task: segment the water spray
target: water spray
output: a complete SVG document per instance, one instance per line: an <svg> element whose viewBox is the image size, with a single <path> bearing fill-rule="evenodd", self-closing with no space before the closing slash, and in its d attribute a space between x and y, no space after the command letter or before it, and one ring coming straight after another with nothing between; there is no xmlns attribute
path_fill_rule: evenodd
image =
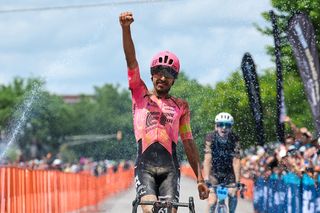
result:
<svg viewBox="0 0 320 213"><path fill-rule="evenodd" d="M5 138L6 144L6 146L3 151L0 155L0 161L4 158L9 148L14 144L18 137L21 130L25 125L30 113L33 104L37 98L38 98L42 88L40 83L34 83L32 86L31 90L27 94L21 105L18 107L17 112L21 116L17 119L14 119L9 128L7 132L8 132L8 137Z"/></svg>

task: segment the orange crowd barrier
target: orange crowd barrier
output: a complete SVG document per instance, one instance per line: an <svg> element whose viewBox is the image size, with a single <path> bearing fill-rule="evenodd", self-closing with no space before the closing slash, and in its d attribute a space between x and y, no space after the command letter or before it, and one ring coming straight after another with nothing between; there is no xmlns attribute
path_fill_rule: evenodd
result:
<svg viewBox="0 0 320 213"><path fill-rule="evenodd" d="M0 167L0 213L9 213L14 212L31 213L35 212L39 213L56 212L67 212L85 208L94 208L99 202L116 193L129 188L133 182L133 169L124 170L121 166L115 174L111 169L104 175L97 177L87 174L81 174L67 173L51 170L33 170L10 167Z"/></svg>
<svg viewBox="0 0 320 213"><path fill-rule="evenodd" d="M184 165L180 167L181 174L188 177L195 179L196 179L196 177L190 165Z"/></svg>
<svg viewBox="0 0 320 213"><path fill-rule="evenodd" d="M242 184L243 182L246 186L246 189L244 193L244 197L249 200L253 201L253 194L254 182L253 180L248 178L243 178L242 176L241 181Z"/></svg>
<svg viewBox="0 0 320 213"><path fill-rule="evenodd" d="M253 180L247 178L243 178L243 176L240 181L240 182L245 184L246 185L246 189L244 193L244 198L249 200L253 200L253 188L254 184ZM192 169L189 165L182 165L180 169L182 175L195 179L196 177Z"/></svg>

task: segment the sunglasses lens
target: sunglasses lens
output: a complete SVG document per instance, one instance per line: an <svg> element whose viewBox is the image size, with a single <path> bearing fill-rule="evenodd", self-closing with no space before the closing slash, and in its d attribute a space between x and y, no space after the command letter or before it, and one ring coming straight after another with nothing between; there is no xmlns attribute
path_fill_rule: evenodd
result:
<svg viewBox="0 0 320 213"><path fill-rule="evenodd" d="M163 75L164 76L167 78L174 78L174 76L172 76L170 72L168 70L164 69L160 70L160 71Z"/></svg>
<svg viewBox="0 0 320 213"><path fill-rule="evenodd" d="M221 123L217 123L217 127L220 127L223 128L221 127L230 128L232 127L232 124L230 123L225 123L219 122Z"/></svg>
<svg viewBox="0 0 320 213"><path fill-rule="evenodd" d="M160 68L152 69L151 74L156 77L158 78L159 77L165 76L163 77L174 79L175 77L173 71L165 67L158 67Z"/></svg>

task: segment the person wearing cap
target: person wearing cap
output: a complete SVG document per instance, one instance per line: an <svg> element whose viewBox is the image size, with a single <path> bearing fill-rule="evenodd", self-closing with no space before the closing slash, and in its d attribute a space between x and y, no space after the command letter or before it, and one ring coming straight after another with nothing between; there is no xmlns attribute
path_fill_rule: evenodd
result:
<svg viewBox="0 0 320 213"><path fill-rule="evenodd" d="M132 12L125 12L120 14L119 19L122 31L123 46L128 69L129 88L132 95L132 103L134 130L136 140L138 147L138 154L135 165L135 182L137 197L142 201L156 201L160 196L175 202L179 201L179 190L180 171L176 153L176 146L178 142L178 137L180 136L189 162L196 176L198 185L197 184L200 199L207 199L209 191L203 179L199 157L198 150L193 139L190 123L190 112L188 104L185 100L171 96L169 92L177 77L180 69L180 63L178 57L173 53L169 51L162 51L158 53L152 58L150 68L151 79L153 84L153 90L149 91L140 76L140 71L135 52L134 44L131 35L131 25L134 20ZM143 212L152 212L152 206L142 205ZM171 212L177 212L176 208Z"/></svg>
<svg viewBox="0 0 320 213"><path fill-rule="evenodd" d="M240 151L240 146L239 137L232 131L232 127L234 123L234 120L231 114L224 112L222 112L215 116L215 122L214 131L207 134L205 140L205 147L204 164L203 162L205 180L208 186L212 185L221 184L236 184L239 188L240 184L240 170L241 166ZM236 194L237 188L229 188L229 200L228 204L229 206L229 210L231 213L235 212L237 204L237 196ZM216 207L217 197L215 191L211 189L208 201L208 208L210 213L214 212Z"/></svg>

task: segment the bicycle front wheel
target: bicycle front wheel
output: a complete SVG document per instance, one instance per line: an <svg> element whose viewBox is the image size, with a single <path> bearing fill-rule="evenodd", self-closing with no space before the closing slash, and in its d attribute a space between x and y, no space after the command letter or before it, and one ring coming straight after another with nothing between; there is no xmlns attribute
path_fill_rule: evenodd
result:
<svg viewBox="0 0 320 213"><path fill-rule="evenodd" d="M226 205L224 204L218 204L217 208L216 209L216 213L228 213L228 209Z"/></svg>

